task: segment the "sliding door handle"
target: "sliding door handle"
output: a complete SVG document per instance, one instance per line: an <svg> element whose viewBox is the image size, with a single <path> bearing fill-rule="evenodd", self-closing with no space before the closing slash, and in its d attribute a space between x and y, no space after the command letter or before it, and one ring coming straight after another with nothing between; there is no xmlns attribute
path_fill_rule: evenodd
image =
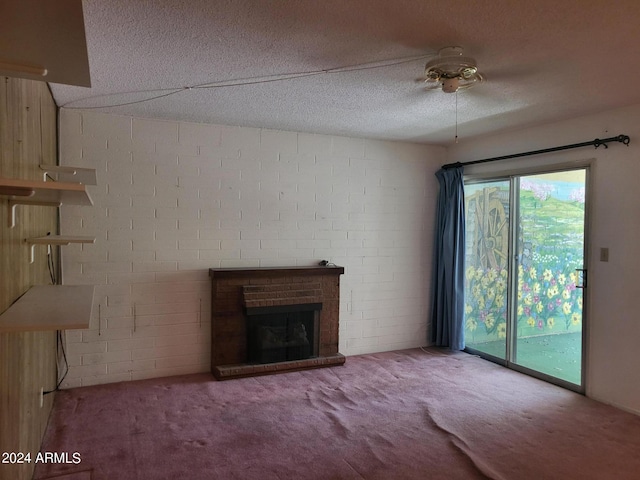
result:
<svg viewBox="0 0 640 480"><path fill-rule="evenodd" d="M580 281L581 279L581 285L576 284L576 288L585 289L587 286L587 269L582 268L578 268L577 267L576 272L580 272L577 275L577 280Z"/></svg>

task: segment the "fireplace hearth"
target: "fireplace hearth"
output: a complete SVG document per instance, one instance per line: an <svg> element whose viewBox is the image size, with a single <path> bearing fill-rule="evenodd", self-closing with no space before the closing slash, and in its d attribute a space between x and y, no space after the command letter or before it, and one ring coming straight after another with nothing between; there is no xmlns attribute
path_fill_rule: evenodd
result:
<svg viewBox="0 0 640 480"><path fill-rule="evenodd" d="M338 351L339 307L339 277L345 270L341 267L293 267L242 269L210 269L212 285L212 373L219 380L313 368L342 365L346 359Z"/></svg>

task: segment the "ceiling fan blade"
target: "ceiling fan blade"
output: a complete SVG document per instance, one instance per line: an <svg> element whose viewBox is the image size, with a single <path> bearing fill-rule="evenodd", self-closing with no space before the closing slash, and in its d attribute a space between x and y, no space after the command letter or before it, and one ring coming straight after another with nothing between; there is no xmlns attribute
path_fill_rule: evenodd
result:
<svg viewBox="0 0 640 480"><path fill-rule="evenodd" d="M514 80L514 81L540 74L540 70L530 66L511 66L507 67L494 69L482 69L481 72L486 82L499 81L501 82Z"/></svg>

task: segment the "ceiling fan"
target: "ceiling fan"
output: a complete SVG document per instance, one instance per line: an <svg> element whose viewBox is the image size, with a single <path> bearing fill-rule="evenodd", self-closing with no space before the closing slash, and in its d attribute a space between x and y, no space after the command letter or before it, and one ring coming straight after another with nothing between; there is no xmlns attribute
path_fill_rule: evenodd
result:
<svg viewBox="0 0 640 480"><path fill-rule="evenodd" d="M477 83L484 81L484 76L478 70L476 60L463 54L463 47L455 46L440 49L437 56L426 64L424 77L421 79L426 85L426 89L431 90L441 88L444 93L454 93L459 90L469 88Z"/></svg>

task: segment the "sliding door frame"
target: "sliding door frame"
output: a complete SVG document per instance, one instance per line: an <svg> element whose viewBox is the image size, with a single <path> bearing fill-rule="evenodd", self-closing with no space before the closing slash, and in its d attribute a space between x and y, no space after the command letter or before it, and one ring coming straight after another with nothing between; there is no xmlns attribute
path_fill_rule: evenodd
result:
<svg viewBox="0 0 640 480"><path fill-rule="evenodd" d="M506 350L504 359L482 352L467 346L464 351L514 370L585 395L587 384L589 329L588 313L589 309L589 288L582 288L583 301L581 347L581 384L577 385L549 375L517 364L511 361L516 347L517 337L512 333L515 326L517 303L513 301L517 287L517 270L518 266L517 253L512 251L517 242L518 220L518 212L513 216L510 211L509 218L509 251L507 268L509 272L508 297L509 304L508 308L509 316L506 327ZM590 236L591 172L595 160L590 159L585 161L560 164L550 164L519 169L510 169L503 172L494 172L490 174L464 174L464 184L469 184L509 180L510 184L509 201L511 205L516 205L516 197L519 193L517 183L512 179L522 176L555 173L574 170L585 170L585 202L584 225L583 265L588 279L590 251Z"/></svg>

